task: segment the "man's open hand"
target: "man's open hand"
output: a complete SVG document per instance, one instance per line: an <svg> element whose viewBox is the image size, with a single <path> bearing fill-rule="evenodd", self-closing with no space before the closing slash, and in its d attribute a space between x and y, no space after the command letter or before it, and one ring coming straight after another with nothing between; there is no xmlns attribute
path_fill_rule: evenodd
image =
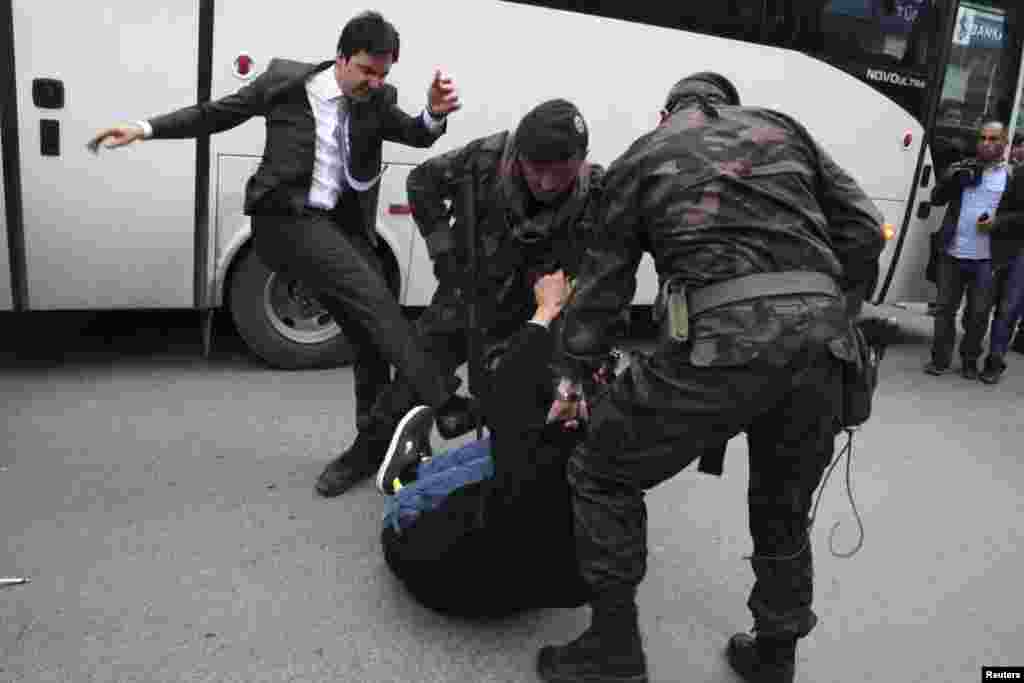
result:
<svg viewBox="0 0 1024 683"><path fill-rule="evenodd" d="M98 153L101 145L106 148L114 148L124 146L144 138L144 131L139 126L124 126L105 129L97 133L87 144L87 148L95 154Z"/></svg>
<svg viewBox="0 0 1024 683"><path fill-rule="evenodd" d="M436 70L433 80L428 89L428 109L431 114L437 117L445 116L461 108L457 89L453 79L443 74L440 70Z"/></svg>

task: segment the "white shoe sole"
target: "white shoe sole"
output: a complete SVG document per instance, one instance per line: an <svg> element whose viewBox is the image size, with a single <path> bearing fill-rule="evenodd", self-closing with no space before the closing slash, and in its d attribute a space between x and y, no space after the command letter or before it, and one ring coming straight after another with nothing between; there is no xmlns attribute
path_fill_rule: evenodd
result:
<svg viewBox="0 0 1024 683"><path fill-rule="evenodd" d="M385 479L387 471L398 452L400 444L404 442L406 433L411 428L420 428L423 420L433 421L433 412L430 407L421 405L413 408L402 418L391 440L382 463L375 478L375 483L378 491L385 496L389 494L385 487Z"/></svg>

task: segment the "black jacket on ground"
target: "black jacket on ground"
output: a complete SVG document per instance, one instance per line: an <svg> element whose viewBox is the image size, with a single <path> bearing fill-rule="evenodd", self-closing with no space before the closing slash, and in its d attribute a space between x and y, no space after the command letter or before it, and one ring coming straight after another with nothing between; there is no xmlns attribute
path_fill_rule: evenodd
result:
<svg viewBox="0 0 1024 683"><path fill-rule="evenodd" d="M570 494L565 474L566 461L582 435L545 422L553 395L552 374L547 365L553 350L553 333L537 325L527 324L512 340L494 375L494 405L489 407L495 478L456 490L438 509L423 514L399 535L390 526L383 528L382 539L386 562L419 602L442 613L472 617L494 617L538 607L575 607L587 603L589 592L578 572L573 533Z"/></svg>

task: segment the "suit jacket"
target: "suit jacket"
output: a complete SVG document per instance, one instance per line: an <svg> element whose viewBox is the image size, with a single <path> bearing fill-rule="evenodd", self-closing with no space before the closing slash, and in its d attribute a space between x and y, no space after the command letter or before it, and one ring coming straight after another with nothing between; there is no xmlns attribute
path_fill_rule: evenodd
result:
<svg viewBox="0 0 1024 683"><path fill-rule="evenodd" d="M312 64L273 58L265 71L251 83L224 98L180 109L150 120L154 138L192 138L230 129L257 115L266 119L266 139L261 165L247 183L244 207L246 215L294 215L302 212L311 187L316 143L316 123L305 87L308 78L332 66L333 61ZM416 147L430 147L447 128L444 124L436 133L430 131L419 117L410 116L397 107L397 90L393 85L383 85L365 102L351 101L349 110L350 172L357 180L371 180L381 171L382 143L386 140ZM364 229L375 244L376 212L379 188L378 182L369 191L357 193Z"/></svg>

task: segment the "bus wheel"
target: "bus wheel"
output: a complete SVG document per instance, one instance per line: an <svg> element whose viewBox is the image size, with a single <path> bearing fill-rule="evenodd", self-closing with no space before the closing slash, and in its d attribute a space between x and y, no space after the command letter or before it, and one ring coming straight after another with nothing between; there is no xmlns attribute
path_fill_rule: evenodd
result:
<svg viewBox="0 0 1024 683"><path fill-rule="evenodd" d="M239 333L252 351L272 366L281 369L299 369L333 367L350 363L353 358L352 348L338 324L319 302L299 281L279 275L266 267L252 248L239 257L230 282L229 303L231 314Z"/></svg>

